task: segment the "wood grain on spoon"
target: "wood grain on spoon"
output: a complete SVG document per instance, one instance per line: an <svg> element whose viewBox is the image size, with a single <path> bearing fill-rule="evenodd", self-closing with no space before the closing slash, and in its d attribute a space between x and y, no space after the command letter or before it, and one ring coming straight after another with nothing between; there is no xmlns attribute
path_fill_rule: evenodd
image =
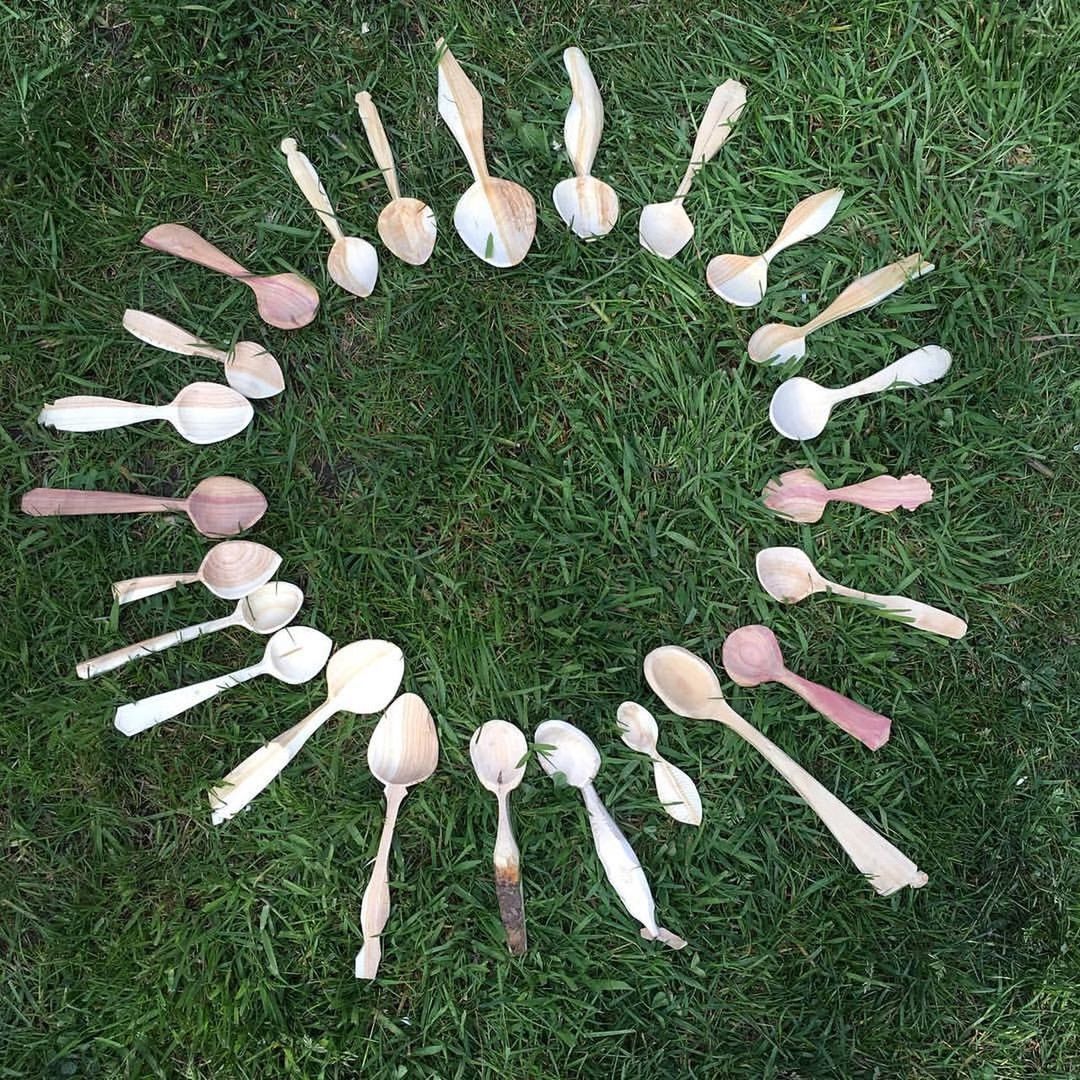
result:
<svg viewBox="0 0 1080 1080"><path fill-rule="evenodd" d="M778 515L799 523L811 523L819 521L828 502L846 502L880 513L892 512L901 507L911 511L931 500L933 493L930 483L920 475L906 474L900 478L883 475L851 485L830 489L820 481L811 469L790 470L768 482L762 494L764 505Z"/></svg>

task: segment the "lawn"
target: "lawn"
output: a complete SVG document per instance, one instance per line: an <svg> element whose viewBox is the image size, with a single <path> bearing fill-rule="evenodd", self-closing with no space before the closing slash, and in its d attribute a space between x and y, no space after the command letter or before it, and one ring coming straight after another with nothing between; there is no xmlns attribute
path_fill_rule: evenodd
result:
<svg viewBox="0 0 1080 1080"><path fill-rule="evenodd" d="M1066 1077L1080 1074L1078 795L1080 448L1077 243L1080 15L1067 3L552 3L428 5L41 1L0 7L6 75L0 119L5 270L0 284L4 593L0 902L0 1077L627 1077ZM244 816L212 829L205 792L247 754L324 700L325 678L294 688L260 678L130 741L111 727L117 704L255 663L263 640L232 630L84 683L75 661L230 610L196 585L117 609L111 580L196 567L209 546L181 516L26 518L18 497L36 484L179 494L213 473L244 477L266 492L271 509L250 535L284 555L281 576L306 590L303 621L344 642L386 636L406 653L405 687L428 701L442 742L439 770L405 799L391 856L392 909L377 983L354 980L361 898L378 842L384 800L365 760L374 717L336 716ZM672 717L644 684L641 660L657 644L681 643L718 664L725 634L752 621L772 627L792 668L894 717L892 741L873 755L779 686L742 690L721 678L728 701L929 872L926 889L876 897L811 811L754 751L718 725ZM490 876L496 805L469 767L470 732L496 716L523 727L568 718L594 737L605 759L596 785L650 875L662 923L691 942L680 954L643 941L601 874L578 792L555 786L533 762L514 800L531 950L508 958ZM43 401L82 392L164 403L189 380L221 377L214 364L143 347L120 328L125 307L152 310L216 341L262 340L283 364L287 386L236 439L194 448L161 423L90 435L57 434L34 423ZM815 334L800 371L829 386L853 381L926 342L950 349L954 368L939 384L844 405L817 442L781 440L766 417L781 372L751 363L744 343L762 322L808 320L853 278L917 250L938 267L877 307ZM441 229L432 261L416 269L381 254L380 282L369 300L356 300L327 281L328 238L291 180L277 144L292 135L319 169L347 233L372 238L385 195L352 102L367 87L382 110L406 193L431 202ZM464 158L436 112L434 41L443 34L484 96L491 171L523 183L538 199L537 243L519 267L495 271L470 254L452 230L453 204L470 182ZM560 142L569 89L560 53L573 43L589 55L608 113L594 171L620 193L623 217L607 239L584 246L558 220L549 193L571 170ZM757 585L753 555L770 543L803 546L826 576L877 592L903 592L969 619L963 641L937 639L826 596L782 607ZM137 244L151 224L187 223L258 272L298 270L318 284L323 303L313 325L289 335L262 325L246 288ZM671 263L644 253L636 238L639 207L674 192L711 89L729 77L746 83L749 101L736 131L687 200L697 235ZM759 503L767 479L809 465L837 486L880 473L922 472L936 489L928 506L887 516L836 504L814 526L784 523ZM705 286L705 262L718 252L760 252L797 200L832 185L847 193L831 226L773 263L769 295L753 310L729 308ZM659 716L662 750L698 780L706 814L699 830L672 822L656 803L648 764L618 741L615 708L637 699Z"/></svg>

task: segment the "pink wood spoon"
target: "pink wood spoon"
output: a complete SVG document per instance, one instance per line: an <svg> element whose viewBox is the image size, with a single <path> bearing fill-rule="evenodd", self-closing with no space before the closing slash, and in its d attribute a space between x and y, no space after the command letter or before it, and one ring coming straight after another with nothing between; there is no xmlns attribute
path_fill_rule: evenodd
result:
<svg viewBox="0 0 1080 1080"><path fill-rule="evenodd" d="M885 475L855 484L829 490L815 475L811 469L799 469L784 473L776 480L770 480L762 493L765 506L779 515L793 521L810 524L820 520L829 501L847 502L881 513L891 512L900 507L910 511L932 499L933 491L931 485L921 475L907 474L900 478Z"/></svg>

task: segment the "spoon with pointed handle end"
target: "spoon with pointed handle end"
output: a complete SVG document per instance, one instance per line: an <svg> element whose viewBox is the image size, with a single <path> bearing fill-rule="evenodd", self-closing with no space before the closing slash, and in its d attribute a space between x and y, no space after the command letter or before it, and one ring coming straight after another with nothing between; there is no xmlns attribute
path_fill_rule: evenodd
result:
<svg viewBox="0 0 1080 1080"><path fill-rule="evenodd" d="M658 725L652 714L641 705L627 701L618 706L617 720L623 742L631 749L648 756L652 760L657 796L663 807L672 818L685 824L700 826L702 819L702 807L699 793L693 781L685 772L666 761L657 751Z"/></svg>
<svg viewBox="0 0 1080 1080"><path fill-rule="evenodd" d="M262 635L269 635L288 626L299 611L304 599L303 592L296 586L286 582L274 581L265 584L240 600L231 615L160 635L80 663L76 669L79 677L87 680L113 670L137 658L160 652L179 644L228 628L237 626Z"/></svg>
<svg viewBox="0 0 1080 1080"><path fill-rule="evenodd" d="M812 523L820 521L827 503L834 501L850 503L880 513L888 513L900 507L910 511L931 500L933 493L930 483L918 474L906 474L900 478L884 475L854 484L830 490L819 480L811 469L790 470L781 475L778 480L770 480L763 491L763 502L768 509L789 520L802 523Z"/></svg>
<svg viewBox="0 0 1080 1080"><path fill-rule="evenodd" d="M190 229L178 224L170 223L153 227L140 240L144 245L211 269L240 281L254 292L259 313L264 322L279 329L294 330L309 324L314 318L319 305L319 295L312 283L298 274L288 273L260 276L255 275Z"/></svg>
<svg viewBox="0 0 1080 1080"><path fill-rule="evenodd" d="M668 202L649 204L642 211L639 223L639 242L643 247L662 258L672 259L694 236L694 225L683 207L683 202L691 187L694 177L704 164L713 158L728 137L745 104L747 88L735 80L728 80L715 90L699 127L688 167L673 199Z"/></svg>
<svg viewBox="0 0 1080 1080"><path fill-rule="evenodd" d="M231 818L250 803L294 758L309 738L335 713L345 711L360 715L372 714L386 708L397 692L403 678L404 658L399 646L383 640L368 639L351 643L341 649L331 658L327 667L328 696L325 702L300 722L253 752L209 792L213 824L217 825Z"/></svg>
<svg viewBox="0 0 1080 1080"><path fill-rule="evenodd" d="M833 218L843 196L843 189L833 188L801 200L788 215L775 241L765 252L757 256L745 256L730 254L716 256L708 264L706 275L709 286L723 299L734 306L749 307L756 305L765 294L768 284L768 267L774 257L782 251L821 232Z"/></svg>
<svg viewBox="0 0 1080 1080"><path fill-rule="evenodd" d="M607 811L592 784L601 764L600 755L592 741L576 727L563 721L548 721L539 725L534 734L540 764L548 775L562 774L568 784L581 790L587 810L595 847L608 879L629 914L641 925L640 936L646 940L659 940L676 951L686 946L686 941L657 924L654 899L645 873L625 836Z"/></svg>
<svg viewBox="0 0 1080 1080"><path fill-rule="evenodd" d="M513 833L509 813L509 794L520 784L525 772L525 760L528 750L526 737L514 724L500 720L491 720L475 730L470 741L470 757L477 776L484 788L496 795L498 802L498 825L493 857L497 897L510 953L518 956L526 953L527 941L519 863L519 851Z"/></svg>
<svg viewBox="0 0 1080 1080"><path fill-rule="evenodd" d="M300 685L313 679L326 664L332 647L331 639L313 627L285 627L273 635L267 643L263 658L259 663L237 671L146 698L120 707L115 713L114 726L125 735L131 736L177 716L229 688L262 675L269 675L289 685Z"/></svg>
<svg viewBox="0 0 1080 1080"><path fill-rule="evenodd" d="M893 845L863 821L807 772L726 703L716 674L703 659L678 646L664 646L649 653L644 662L644 672L649 685L671 711L686 718L719 721L741 737L758 751L811 807L880 895L889 895L906 886L921 887L927 883L928 876Z"/></svg>

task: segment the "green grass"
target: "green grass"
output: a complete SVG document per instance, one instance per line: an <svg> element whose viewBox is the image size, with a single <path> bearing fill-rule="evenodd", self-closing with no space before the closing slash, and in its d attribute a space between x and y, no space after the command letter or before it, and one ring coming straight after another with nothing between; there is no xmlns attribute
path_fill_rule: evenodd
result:
<svg viewBox="0 0 1080 1080"><path fill-rule="evenodd" d="M60 3L0 7L6 69L0 123L5 270L2 285L4 682L0 889L0 1076L379 1077L1066 1077L1080 1074L1077 823L1080 462L1075 74L1080 22L1067 3L582 4L408 5ZM181 519L25 519L17 497L34 484L180 492L209 473L240 475L264 488L272 508L252 536L284 554L283 575L307 590L304 618L341 642L386 635L406 651L406 688L423 694L438 720L442 765L404 804L391 861L393 907L377 984L352 979L361 897L377 842L383 803L364 756L373 718L337 717L241 820L211 830L204 791L249 752L323 699L325 681L290 689L260 679L130 742L110 727L116 704L253 662L263 643L227 633L81 684L74 661L227 610L197 587L110 611L110 580L197 565L207 545ZM680 642L717 661L725 633L750 620L774 627L792 667L895 717L892 742L873 756L779 688L724 689L732 703L930 872L926 890L876 898L809 810L754 752L717 727L669 717L643 683L640 660L657 643ZM468 735L490 717L578 722L604 752L598 788L643 859L665 924L692 942L680 955L643 942L601 876L579 798L531 768L515 803L532 949L520 962L506 957L489 873L495 806L468 767ZM160 424L83 437L36 426L42 401L79 391L159 401L215 367L143 348L119 327L126 306L148 308L217 340L262 339L286 367L287 388L238 439L194 449ZM845 406L823 438L804 448L776 437L765 414L779 374L748 362L744 341L760 322L814 315L849 279L919 249L938 271L812 340L804 372L828 384L852 380L928 341L952 350L955 368L939 385ZM430 200L442 230L432 263L417 270L383 257L376 294L359 302L326 283L327 239L289 177L276 144L293 134L316 164L349 232L370 237L385 195L351 101L367 86L383 111L407 193ZM442 32L483 91L491 168L534 191L541 218L534 250L518 268L495 272L470 255L452 231L452 205L468 183L464 160L436 113L432 42ZM620 192L624 215L609 239L583 247L558 222L549 191L570 169L557 149L569 93L559 54L574 42L590 55L608 110L596 171ZM825 597L783 609L757 587L752 556L768 543L804 545L826 575L876 591L902 591L966 615L972 630L959 644L936 640ZM137 245L148 226L184 221L257 270L298 269L319 284L324 303L313 326L288 336L260 324L246 289ZM674 190L710 89L729 76L749 86L744 120L688 200L697 237L670 265L638 249L637 209ZM928 507L887 517L836 506L814 527L782 524L757 502L768 478L806 464L838 485L878 472L922 471L936 487ZM834 184L848 193L829 229L777 259L759 309L731 310L706 289L704 260L721 251L760 251L797 199ZM628 697L657 710L665 751L700 781L706 822L692 831L658 811L647 766L616 739L615 706Z"/></svg>

